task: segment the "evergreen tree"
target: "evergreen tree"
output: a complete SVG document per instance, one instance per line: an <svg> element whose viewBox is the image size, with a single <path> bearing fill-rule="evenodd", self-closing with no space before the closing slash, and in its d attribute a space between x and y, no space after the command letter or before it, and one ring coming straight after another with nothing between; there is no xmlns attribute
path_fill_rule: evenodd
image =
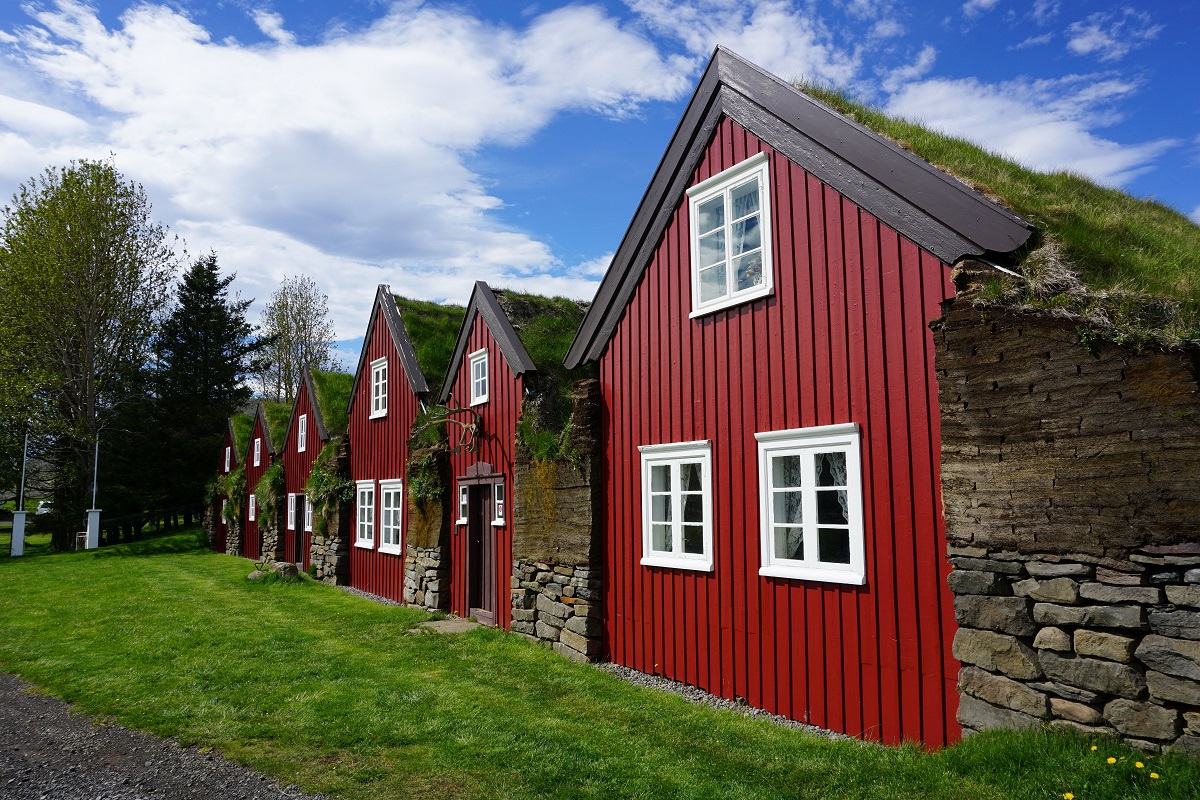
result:
<svg viewBox="0 0 1200 800"><path fill-rule="evenodd" d="M159 448L158 471L170 479L159 502L172 506L200 501L206 481L214 474L227 418L250 400L251 391L246 378L262 369L260 354L266 343L246 320L246 311L252 301L229 296L228 288L236 275L221 276L215 252L199 258L185 273L180 284L176 303L162 326L153 346L157 361L154 383L157 402L156 435L164 445Z"/></svg>

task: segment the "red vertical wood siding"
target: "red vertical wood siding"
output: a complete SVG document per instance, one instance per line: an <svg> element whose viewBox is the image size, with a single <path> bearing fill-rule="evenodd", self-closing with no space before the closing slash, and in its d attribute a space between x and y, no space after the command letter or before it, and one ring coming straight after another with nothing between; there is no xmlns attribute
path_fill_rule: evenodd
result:
<svg viewBox="0 0 1200 800"><path fill-rule="evenodd" d="M350 535L350 586L399 602L404 602L404 555L379 552L381 522L379 480L404 479L408 453L407 442L419 408L419 400L413 393L382 312L378 310L367 348L367 354L351 404L348 427L351 478L356 481L371 480L376 482L376 504L374 546L369 549L357 546L357 501L354 505ZM370 364L380 358L387 358L388 409L385 417L370 419L372 389ZM402 518L402 552L407 540L407 513Z"/></svg>
<svg viewBox="0 0 1200 800"><path fill-rule="evenodd" d="M489 375L489 400L473 409L481 416L481 432L474 452L458 451L451 455L452 478L464 476L468 468L479 462L490 463L494 472L504 476L507 516L510 521L513 505L513 457L517 427L523 393L523 379L511 370L482 317L477 315L474 319L462 362L455 374L451 394L457 403L468 404L470 397L470 367L468 355L486 347L488 351ZM510 580L512 568L512 543L510 526L492 528L496 541L496 625L505 629L511 628ZM451 537L450 579L450 602L453 613L463 616L469 614L467 560L468 535L466 525L453 525ZM451 490L451 512L457 517L458 482L454 480Z"/></svg>
<svg viewBox="0 0 1200 800"><path fill-rule="evenodd" d="M958 740L955 682L958 666L949 652L954 628L940 495L938 410L930 322L953 291L947 267L726 118L692 178L697 183L762 150L770 155L774 295L691 320L687 203L680 204L599 366L605 403L606 630L614 662L662 675L820 726L890 743L916 738L932 746ZM862 587L761 577L756 432L856 421L861 427L867 581ZM713 572L641 567L640 445L706 439L712 441L715 566Z"/></svg>
<svg viewBox="0 0 1200 800"><path fill-rule="evenodd" d="M286 493L299 495L298 500L306 494L305 486L312 471L312 467L324 444L320 438L315 419L312 400L305 383L302 382L289 427L287 439L283 444L282 455L284 466ZM288 529L289 520L285 520L283 526L285 557L290 559L295 552L297 537L301 537L303 546L302 568L307 569L310 563L310 537L303 529L303 506L298 506L299 521L293 530ZM306 447L304 453L298 450L301 416L305 417Z"/></svg>
<svg viewBox="0 0 1200 800"><path fill-rule="evenodd" d="M227 425L222 445L218 457L217 474L224 475L237 466L238 460L235 443ZM215 526L215 538L212 546L216 553L224 553L227 546L228 526L222 513L222 502L228 500L226 495L218 492L216 506L214 510L216 515ZM230 451L229 470L225 469L225 453L227 447Z"/></svg>
<svg viewBox="0 0 1200 800"><path fill-rule="evenodd" d="M242 556L256 560L261 557L261 534L257 522L259 512L256 507L255 521L249 521L249 496L253 494L261 478L272 462L266 435L263 428L263 415L256 414L245 456L245 470L247 490L247 497L243 507L243 537ZM259 465L254 465L254 441L262 438Z"/></svg>

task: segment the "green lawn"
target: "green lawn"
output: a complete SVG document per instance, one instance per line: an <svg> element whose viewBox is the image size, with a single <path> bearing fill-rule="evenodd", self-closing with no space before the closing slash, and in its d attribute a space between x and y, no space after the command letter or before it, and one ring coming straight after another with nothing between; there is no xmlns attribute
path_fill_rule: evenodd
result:
<svg viewBox="0 0 1200 800"><path fill-rule="evenodd" d="M606 672L567 661L520 638L484 628L453 637L414 630L426 613L376 604L310 581L264 585L245 581L250 562L204 551L196 531L91 552L0 558L0 665L92 714L219 751L302 787L348 798L435 797L643 797L1062 798L1194 797L1200 782L1200 763L1179 758L1142 758L1147 768L1136 768L1117 745L1046 733L985 735L940 752L833 742L624 683Z"/></svg>

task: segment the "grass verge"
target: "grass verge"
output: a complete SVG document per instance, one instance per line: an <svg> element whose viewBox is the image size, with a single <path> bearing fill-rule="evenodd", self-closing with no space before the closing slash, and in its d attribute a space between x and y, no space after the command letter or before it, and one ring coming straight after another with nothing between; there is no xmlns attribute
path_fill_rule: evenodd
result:
<svg viewBox="0 0 1200 800"><path fill-rule="evenodd" d="M1043 732L986 734L939 752L830 741L624 683L603 671L569 662L514 636L484 628L453 637L421 632L414 626L430 616L416 610L378 605L308 580L265 585L247 582L248 561L206 552L197 530L95 551L0 560L0 666L100 717L211 748L305 788L347 798L462 797L553 797L1048 798L1194 798L1200 764L1179 757L1140 757L1146 766L1136 769L1132 752L1114 744Z"/></svg>

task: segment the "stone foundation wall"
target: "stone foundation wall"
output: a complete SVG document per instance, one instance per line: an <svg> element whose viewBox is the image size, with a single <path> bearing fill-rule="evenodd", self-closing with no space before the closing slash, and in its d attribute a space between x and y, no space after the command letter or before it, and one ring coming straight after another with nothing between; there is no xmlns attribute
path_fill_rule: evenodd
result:
<svg viewBox="0 0 1200 800"><path fill-rule="evenodd" d="M210 548L216 544L219 507L211 503L205 503L202 514L202 528L206 535L206 542Z"/></svg>
<svg viewBox="0 0 1200 800"><path fill-rule="evenodd" d="M1077 322L973 304L977 276L966 270L956 275L961 294L934 328L941 414L943 498L957 624L953 653L961 661L959 719L966 731L1042 724L1116 735L1145 750L1172 749L1200 754L1200 389L1197 352L1136 351L1097 340L1083 346Z"/></svg>
<svg viewBox="0 0 1200 800"><path fill-rule="evenodd" d="M512 622L511 629L532 639L551 643L555 651L564 656L579 661L600 661L605 655L603 636L602 608L599 576L590 567L561 564L515 560L511 583Z"/></svg>
<svg viewBox="0 0 1200 800"><path fill-rule="evenodd" d="M320 532L321 525L314 525L310 548L310 564L315 578L329 584L342 585L348 584L350 567L349 538L351 534L350 514L352 500L338 503L323 514L324 532Z"/></svg>
<svg viewBox="0 0 1200 800"><path fill-rule="evenodd" d="M286 561L283 532L282 527L286 518L286 503L282 499L276 503L273 523L268 524L260 519L259 526L261 537L261 559L273 562Z"/></svg>
<svg viewBox="0 0 1200 800"><path fill-rule="evenodd" d="M229 522L227 526L226 547L225 553L230 555L241 556L243 534L242 523L239 518Z"/></svg>
<svg viewBox="0 0 1200 800"><path fill-rule="evenodd" d="M418 606L431 611L444 611L449 607L449 593L442 588L449 588L449 577L448 558L443 557L443 549L439 547L426 548L411 544L406 545L404 597L406 604Z"/></svg>

